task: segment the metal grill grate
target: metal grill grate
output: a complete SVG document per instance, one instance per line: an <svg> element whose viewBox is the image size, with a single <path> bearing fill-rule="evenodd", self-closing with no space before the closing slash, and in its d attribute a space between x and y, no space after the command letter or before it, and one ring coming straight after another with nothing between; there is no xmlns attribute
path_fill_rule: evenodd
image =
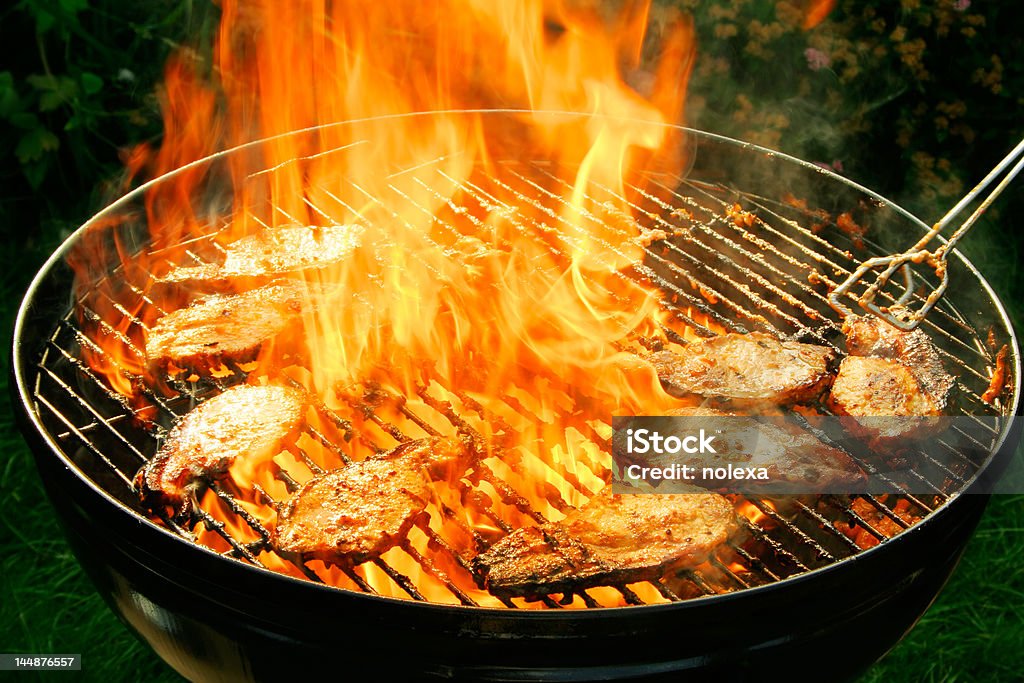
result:
<svg viewBox="0 0 1024 683"><path fill-rule="evenodd" d="M487 499L489 503L475 508L490 531L467 523L463 512L440 503L418 518L414 532L397 548L358 567L334 568L272 556L269 530L226 486L211 482L210 490L234 524L225 524L200 507L186 524L163 518L160 522L187 540L218 546L226 557L369 593L382 592L393 596L466 605L557 608L631 605L682 600L769 584L843 560L862 551L864 532L879 543L930 514L963 486L981 465L939 440L953 458L920 455L934 466L917 478L932 494L887 496L735 499L745 533L721 547L708 563L657 582L592 588L536 601L487 595L474 586L467 544L481 550L522 523L544 523L548 517L516 489L516 476L490 460L453 486L463 500ZM748 193L717 183L652 177L626 188L628 199L601 185L591 185L593 205L626 206L648 227L670 234L647 247L645 260L620 275L658 287L671 318L698 336L712 336L716 327L738 332L757 331L837 347L840 324L826 300L823 284L844 277L858 260L849 239L831 222L819 229L820 214L780 200ZM157 307L137 282L129 286L133 302L107 300L116 320L98 313L84 297L60 319L41 356L35 390L36 409L67 455L89 476L128 506L140 509L130 483L135 472L155 452L161 432L200 401L246 379L246 369L230 362L221 376L198 381L170 380L168 396L138 382L142 402L130 402L80 359L85 348L130 378L134 374L96 344L96 335L113 336L131 355L144 359L130 332L146 326L134 313L140 306ZM537 419L516 395L502 397L507 415L493 414L469 395L432 384L409 397L377 392L372 399L353 397L344 410L318 405L303 434L288 449L297 465L312 474L352 462L352 445L377 453L409 439L456 431L473 435L481 423L510 435L515 429L506 418ZM459 232L459 222L473 222L478 214L499 212L524 233L543 236L554 251L572 249L560 207L567 184L545 165L507 165L499 174L459 182L439 170L434 181L410 180L442 200L438 214L420 205L397 183L392 197L376 197L356 186L345 189L384 209L398 205L424 212L440 229ZM967 415L998 414L1002 407L981 402L994 358L976 330L946 303L927 320L925 328L960 381L960 409ZM597 458L583 450L574 469L551 457L547 501L552 511L563 512L569 504L559 490L592 496L595 482L608 480ZM609 452L606 428L579 416L568 422L596 452ZM338 193L321 188L338 206L326 207L304 200L312 214L330 222L338 212L360 216ZM198 265L220 249L214 229L207 239L188 245L186 256ZM586 415L586 397L571 396L574 416ZM271 221L274 210L289 222L303 222L276 207L255 221ZM298 482L281 468L277 478L294 491ZM688 343L675 329L665 329L672 343ZM620 246L605 241L600 247L617 254ZM842 529L860 529L859 541ZM584 221L602 221L596 215L584 214ZM118 267L108 277L123 277Z"/></svg>

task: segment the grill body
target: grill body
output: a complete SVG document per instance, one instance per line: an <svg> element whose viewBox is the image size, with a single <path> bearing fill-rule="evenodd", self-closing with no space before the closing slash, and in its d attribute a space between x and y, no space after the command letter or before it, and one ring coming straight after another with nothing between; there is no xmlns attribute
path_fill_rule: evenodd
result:
<svg viewBox="0 0 1024 683"><path fill-rule="evenodd" d="M37 440L33 445L42 477L77 557L111 608L169 664L189 680L222 681L287 679L299 671L337 675L340 668L357 680L417 680L424 679L585 681L590 680L691 680L851 680L892 647L926 610L952 572L988 501L986 495L964 495L932 518L858 558L771 586L672 604L590 610L529 612L441 606L367 596L314 585L229 561L145 523L106 500Z"/></svg>
<svg viewBox="0 0 1024 683"><path fill-rule="evenodd" d="M854 677L899 640L933 600L952 571L987 502L987 495L970 493L967 479L939 500L923 520L880 545L766 584L667 604L579 610L518 611L419 603L336 589L268 572L198 546L145 519L126 487L98 462L87 432L77 448L53 429L39 356L56 337L55 324L69 310L72 273L63 260L82 232L74 234L43 268L25 298L15 334L12 383L22 428L76 555L114 611L181 674L198 680L264 680L301 671L348 672L369 680L424 677L499 680L596 680L690 676L719 680L822 680ZM807 273L782 271L800 255L795 249L777 251L768 265L771 277L748 271L729 254L745 252L730 242L715 256L699 243L681 243L673 254L690 267L684 275L656 256L645 266L647 277L683 296L714 319L739 331L770 327L784 336L834 341L835 335L798 317L813 293L800 279ZM692 172L710 184L725 176L751 193L723 192L763 208L766 196L779 196L797 176L821 185L811 194L833 198L836 205L870 204L880 224L895 226L870 247L882 253L886 237L898 245L911 242L926 226L880 198L820 169L741 143L688 130L697 164ZM943 315L977 331L991 327L1010 345L1010 379L1000 411L1006 416L1017 412L1020 370L1017 342L1003 309L980 274L959 254L953 255L951 298L959 297ZM677 285L687 274L719 287L719 295L745 278L765 289L747 295L752 305L726 298L712 307ZM1006 431L994 439L990 457L973 474L994 472L1013 451L1019 435ZM777 282L789 281L794 301L773 298ZM115 445L101 453L113 461L126 456Z"/></svg>

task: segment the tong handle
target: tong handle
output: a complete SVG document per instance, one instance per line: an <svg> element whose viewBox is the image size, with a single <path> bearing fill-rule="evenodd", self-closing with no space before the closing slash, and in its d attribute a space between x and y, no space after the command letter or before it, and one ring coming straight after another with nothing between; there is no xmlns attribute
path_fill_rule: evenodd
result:
<svg viewBox="0 0 1024 683"><path fill-rule="evenodd" d="M905 252L885 257L877 257L866 260L845 280L828 295L829 304L842 315L849 315L853 312L839 300L871 270L884 268L876 280L857 301L861 307L903 330L914 330L931 310L948 286L947 255L1024 167L1024 140L1021 140L979 183L943 216L915 245ZM940 278L940 285L929 294L920 310L908 318L896 317L887 306L884 310L872 301L888 282L897 269L902 269L905 291L895 302L895 306L902 306L913 296L913 276L910 267L912 263L928 263ZM925 247L937 236L1002 174L1011 166L1010 170L974 211L937 250L930 251Z"/></svg>

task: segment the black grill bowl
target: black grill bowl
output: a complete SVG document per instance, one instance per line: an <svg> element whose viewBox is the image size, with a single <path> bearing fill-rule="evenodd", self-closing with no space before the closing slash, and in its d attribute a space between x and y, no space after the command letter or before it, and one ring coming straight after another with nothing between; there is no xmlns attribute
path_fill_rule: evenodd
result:
<svg viewBox="0 0 1024 683"><path fill-rule="evenodd" d="M356 680L414 680L427 679L584 681L621 679L795 681L846 680L855 677L892 647L927 609L951 574L989 499L986 494L960 491L917 525L876 547L830 565L768 585L668 604L579 610L504 610L440 605L366 595L275 574L202 548L149 521L116 482L106 481L87 453L69 451L41 415L38 362L55 326L71 305L72 274L64 259L83 231L79 231L44 265L24 299L15 330L12 369L18 420L75 554L112 610L168 663L188 679L201 681L286 680L319 674ZM760 163L772 177L780 166L820 176L823 182L881 205L905 226L903 242L927 229L923 224L876 196L810 165L736 142L688 130L699 167L702 148L715 158L727 153L743 156L748 174ZM1011 380L1005 414L1016 414L1020 372L1016 340L1002 307L982 277L960 254L953 254L951 292L973 292L967 312L978 330L993 324L1011 346ZM991 471L1013 451L1020 434L1005 430L985 467ZM985 305L975 306L980 291Z"/></svg>

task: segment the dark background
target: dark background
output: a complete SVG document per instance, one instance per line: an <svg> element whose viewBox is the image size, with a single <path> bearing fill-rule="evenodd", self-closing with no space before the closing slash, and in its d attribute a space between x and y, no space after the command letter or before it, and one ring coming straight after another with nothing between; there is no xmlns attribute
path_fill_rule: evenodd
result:
<svg viewBox="0 0 1024 683"><path fill-rule="evenodd" d="M763 144L831 167L903 205L930 223L1024 135L1024 51L1015 30L1021 25L1017 4L960 0L840 1L826 21L808 31L801 24L807 2L752 0L660 2L652 16L655 24L673 7L693 12L699 43L687 114L691 125ZM156 89L167 54L183 45L208 46L217 11L205 3L177 0L130 3L107 0L31 0L0 10L0 319L6 350L17 304L35 270L62 239L119 190L125 151L141 141L159 143L160 123ZM93 592L60 535L28 453L4 405L0 415L0 652L84 653L83 676L90 680L176 680L177 676L117 621ZM909 636L866 675L865 681L1019 681L1024 661L1024 496L996 496L950 585ZM1008 306L1019 331L1024 320L1024 281L1018 269L1024 232L1017 218L1024 207L1024 179L1009 191L962 245ZM7 351L0 358L0 381L6 401Z"/></svg>

